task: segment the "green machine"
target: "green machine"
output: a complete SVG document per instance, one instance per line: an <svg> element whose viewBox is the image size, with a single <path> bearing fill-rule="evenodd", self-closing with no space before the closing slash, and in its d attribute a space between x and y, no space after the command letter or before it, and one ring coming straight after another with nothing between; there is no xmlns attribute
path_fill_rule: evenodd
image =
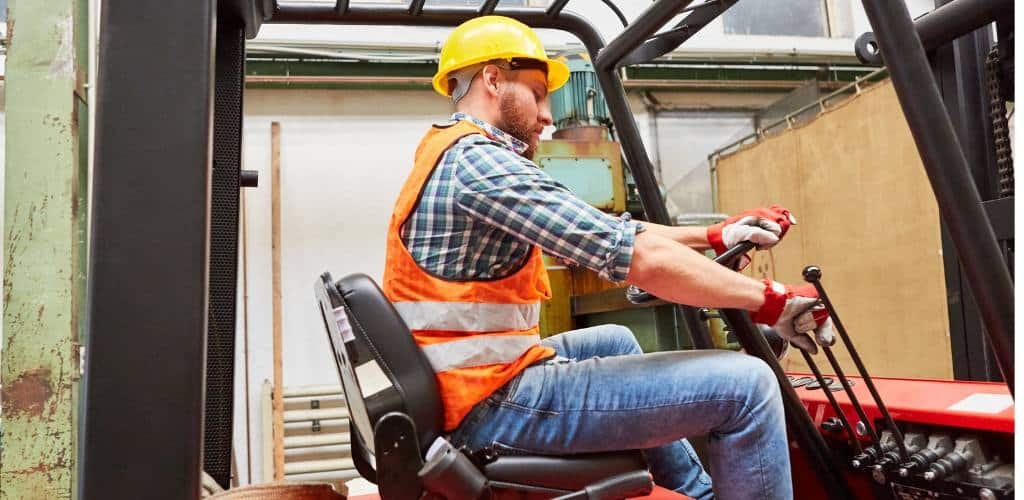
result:
<svg viewBox="0 0 1024 500"><path fill-rule="evenodd" d="M617 215L625 212L642 213L638 197L629 195L635 191L629 172L624 168L619 143L614 141L608 110L590 60L574 56L566 60L571 72L568 83L550 96L551 111L556 129L551 140L542 141L534 158L536 164L591 205L603 211ZM554 297L543 306L541 318L542 336L577 328L612 323L624 325L631 329L646 352L681 349L692 346L690 336L677 316L675 305L659 302L637 306L625 300L624 289L601 280L594 272L576 267L568 267L553 261L547 261Z"/></svg>

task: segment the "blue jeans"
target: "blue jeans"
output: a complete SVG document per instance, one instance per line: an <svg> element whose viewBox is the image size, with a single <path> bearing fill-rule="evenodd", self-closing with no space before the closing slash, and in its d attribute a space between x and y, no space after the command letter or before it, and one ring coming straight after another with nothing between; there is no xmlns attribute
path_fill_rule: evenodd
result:
<svg viewBox="0 0 1024 500"><path fill-rule="evenodd" d="M476 449L493 446L499 453L565 454L644 449L656 484L698 499L780 499L793 498L783 407L777 383L767 365L753 357L729 351L693 351L644 354L629 329L616 325L604 325L564 333L542 341L556 350L557 357L531 366L476 407L450 437L452 444ZM683 437L708 434L710 466L715 475L713 491L711 481L689 443Z"/></svg>

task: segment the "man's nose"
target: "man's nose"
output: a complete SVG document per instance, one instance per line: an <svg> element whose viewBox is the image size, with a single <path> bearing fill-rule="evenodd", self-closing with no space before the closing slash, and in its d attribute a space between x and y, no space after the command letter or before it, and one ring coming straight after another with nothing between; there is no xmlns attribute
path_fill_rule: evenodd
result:
<svg viewBox="0 0 1024 500"><path fill-rule="evenodd" d="M551 114L549 101L546 97L540 104L538 118L538 122L545 126L549 126L553 125L553 118Z"/></svg>

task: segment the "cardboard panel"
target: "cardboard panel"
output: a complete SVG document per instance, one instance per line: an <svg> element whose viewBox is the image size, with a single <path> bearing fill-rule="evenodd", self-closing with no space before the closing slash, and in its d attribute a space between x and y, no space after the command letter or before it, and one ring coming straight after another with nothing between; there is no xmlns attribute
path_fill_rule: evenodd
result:
<svg viewBox="0 0 1024 500"><path fill-rule="evenodd" d="M770 277L786 283L803 283L801 271L807 263L821 266L825 286L871 375L951 379L952 367L938 209L915 146L890 83L884 81L800 127L766 139L720 160L717 165L718 209L728 214L761 204L780 203L792 209L799 222L773 252L759 252L745 273L757 277ZM794 353L783 364L789 370L806 371L804 360ZM835 348L847 374L856 370L844 348ZM817 356L823 371L831 372L823 355Z"/></svg>

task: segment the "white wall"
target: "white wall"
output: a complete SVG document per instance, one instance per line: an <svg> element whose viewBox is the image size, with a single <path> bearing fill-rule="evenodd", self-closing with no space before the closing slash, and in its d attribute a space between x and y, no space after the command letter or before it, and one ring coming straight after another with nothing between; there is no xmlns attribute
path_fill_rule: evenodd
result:
<svg viewBox="0 0 1024 500"><path fill-rule="evenodd" d="M252 411L254 476L259 479L259 398L262 380L272 380L272 314L270 125L273 120L281 123L281 156L283 379L285 386L338 383L322 327L318 322L311 288L316 277L327 269L337 277L361 271L379 280L383 269L384 237L395 197L410 167L417 141L433 120L443 120L448 114L448 104L428 91L379 93L366 91L249 90L245 96L245 115L243 168L260 171L260 188L245 190L246 244L248 267L248 324L250 367L249 395ZM236 451L241 472L245 475L245 428L236 426ZM244 400L236 400L236 423L244 423ZM241 374L235 392L244 394ZM239 333L244 325L239 307Z"/></svg>

